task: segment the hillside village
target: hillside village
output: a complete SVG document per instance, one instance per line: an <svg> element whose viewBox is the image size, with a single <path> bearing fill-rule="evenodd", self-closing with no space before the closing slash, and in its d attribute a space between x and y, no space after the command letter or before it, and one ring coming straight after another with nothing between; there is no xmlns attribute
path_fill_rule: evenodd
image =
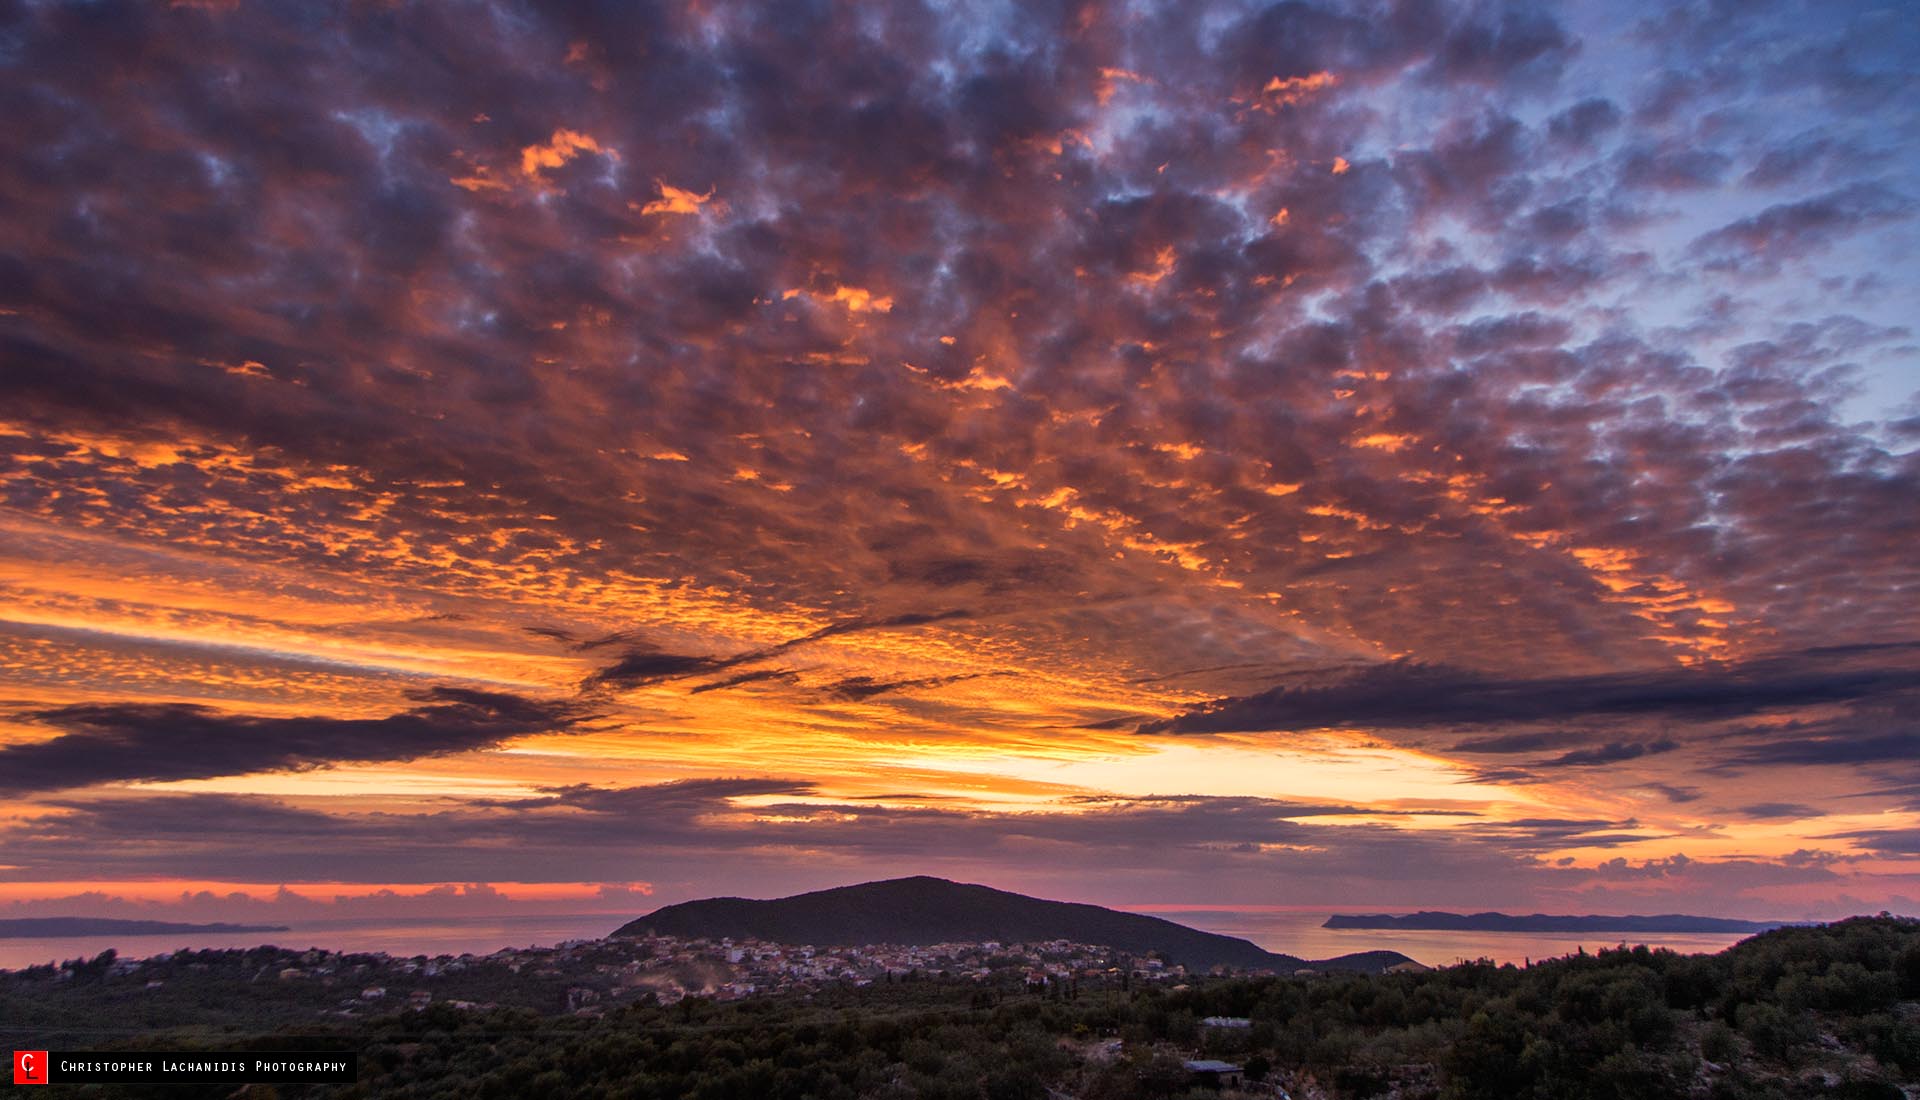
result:
<svg viewBox="0 0 1920 1100"><path fill-rule="evenodd" d="M175 1014L206 1024L206 1011L217 1004L253 1025L296 1025L302 1018L341 1022L377 1019L404 1012L488 1014L503 1008L594 1019L626 1006L674 1006L693 998L709 1004L788 995L807 998L824 989L922 983L978 985L972 1006L992 1005L999 991L1077 1000L1082 988L1121 990L1157 985L1184 990L1189 968L1153 955L1141 957L1062 939L1033 943L970 942L820 947L745 939L648 936L564 941L553 946L506 947L488 954L417 956L275 948L171 951L145 958L119 958L114 952L0 974L0 988L12 997L35 998L57 1016L62 1001L98 1006L103 1001L159 1024ZM1246 1086L1241 1065L1202 1057L1196 1046L1190 1058L1168 1057L1196 1082L1225 1087ZM1121 1040L1093 1038L1071 1043L1078 1056L1095 1063L1122 1057ZM1208 1017L1200 1026L1229 1035L1249 1026L1245 1017ZM1240 971L1216 965L1207 976L1272 976L1272 970ZM1285 1090L1270 1084L1257 1094L1287 1096Z"/></svg>
<svg viewBox="0 0 1920 1100"><path fill-rule="evenodd" d="M317 1017L353 1018L437 1005L458 1009L524 1008L547 1014L601 1015L611 1007L641 1003L676 1004L690 995L723 1002L758 995L812 992L834 982L857 986L938 978L1072 995L1083 982L1125 986L1135 982L1173 982L1189 977L1187 968L1155 956L1135 957L1068 940L1009 944L997 942L820 947L747 940L649 936L565 941L553 946L506 947L488 954L417 956L272 948L173 951L142 959L124 959L112 954L33 967L0 976L0 981L21 991L38 986L46 993L75 985L158 1006L175 999L195 1000L212 985L233 985L245 999L292 1013L301 1006Z"/></svg>

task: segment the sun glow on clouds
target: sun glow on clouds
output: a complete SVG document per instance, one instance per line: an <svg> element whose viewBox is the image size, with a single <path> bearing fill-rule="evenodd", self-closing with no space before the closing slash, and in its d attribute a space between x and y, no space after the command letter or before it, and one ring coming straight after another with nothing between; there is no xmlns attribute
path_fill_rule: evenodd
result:
<svg viewBox="0 0 1920 1100"><path fill-rule="evenodd" d="M660 183L661 198L645 203L640 209L641 214L667 214L698 215L704 206L713 201L713 191L702 194Z"/></svg>
<svg viewBox="0 0 1920 1100"><path fill-rule="evenodd" d="M885 761L900 766L936 766L958 772L1015 777L1039 784L1133 798L1148 798L1197 794L1318 802L1381 804L1416 801L1454 804L1470 814L1493 802L1535 807L1538 797L1526 791L1473 782L1470 773L1444 760L1388 747L1365 735L1330 732L1284 744L1262 744L1253 738L1206 746L1144 741L1126 751L1064 751L1056 746L1035 746L1031 752L942 757L898 757Z"/></svg>
<svg viewBox="0 0 1920 1100"><path fill-rule="evenodd" d="M890 312L893 307L893 297L884 295L876 296L866 288L844 285L836 285L831 292L823 293L797 288L787 289L782 296L783 300L791 300L804 295L824 303L842 305L849 313Z"/></svg>
<svg viewBox="0 0 1920 1100"><path fill-rule="evenodd" d="M451 798L538 798L544 791L523 778L435 774L414 768L383 769L340 766L325 771L259 774L211 779L128 783L125 790L183 794L201 793L255 795L277 798L351 799L355 804L418 805L424 800Z"/></svg>
<svg viewBox="0 0 1920 1100"><path fill-rule="evenodd" d="M1915 205L1889 182L1916 156L1852 18L1836 13L1796 62L1763 47L1788 18L1764 3L1736 28L1665 14L1667 33L1584 53L1565 11L1544 7L1526 35L1466 4L1357 36L1295 9L1196 8L1193 35L1095 3L1065 28L1019 6L930 8L915 27L837 9L749 17L721 2L637 28L608 13L430 22L423 11L343 13L338 26L289 43L265 10L155 14L141 55L23 73L38 107L7 133L0 194L18 213L0 397L0 785L9 784L0 879L205 882L256 828L310 878L351 845L376 883L412 877L727 880L816 875L998 868L1013 877L1118 865L1183 886L1339 901L1422 875L1407 903L1536 904L1638 890L1668 906L1920 895L1910 727L1915 708L1911 411L1891 403L1861 423L1847 365L1909 362L1911 264L1857 270L1861 242L1911 232ZM264 92L211 113L168 66L185 55ZM21 50L84 58L104 47L38 8L22 21ZM1727 72L1645 102L1644 73Z"/></svg>
<svg viewBox="0 0 1920 1100"><path fill-rule="evenodd" d="M609 155L615 155L589 135L563 127L555 130L547 143L526 146L521 152L520 168L523 174L537 179L542 170L560 168L584 152Z"/></svg>
<svg viewBox="0 0 1920 1100"><path fill-rule="evenodd" d="M1333 87L1338 84L1338 78L1332 73L1323 71L1307 75L1286 78L1272 77L1262 89L1263 103L1274 106L1292 106L1301 102L1311 95Z"/></svg>

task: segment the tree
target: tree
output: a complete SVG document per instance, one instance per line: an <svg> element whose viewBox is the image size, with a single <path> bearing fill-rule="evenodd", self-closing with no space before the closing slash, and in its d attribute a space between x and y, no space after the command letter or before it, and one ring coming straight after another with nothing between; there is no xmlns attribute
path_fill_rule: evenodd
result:
<svg viewBox="0 0 1920 1100"><path fill-rule="evenodd" d="M1244 1063L1244 1069L1247 1079L1256 1083L1263 1082L1273 1068L1271 1060L1263 1054L1255 1054Z"/></svg>

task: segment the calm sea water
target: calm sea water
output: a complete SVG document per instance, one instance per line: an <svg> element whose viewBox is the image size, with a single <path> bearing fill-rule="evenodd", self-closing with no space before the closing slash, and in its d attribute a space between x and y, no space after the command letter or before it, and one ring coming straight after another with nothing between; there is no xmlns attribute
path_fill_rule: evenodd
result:
<svg viewBox="0 0 1920 1100"><path fill-rule="evenodd" d="M316 947L339 951L383 951L396 956L487 953L509 946L521 947L603 936L624 922L624 917L602 913L450 919L345 919L290 922L290 932L230 934L0 939L0 969L16 969L47 962L95 955L111 946L123 957L137 958L185 948L247 947L268 944L297 949ZM1486 957L1502 963L1553 957L1584 948L1589 953L1624 942L1667 947L1680 952L1716 952L1746 937L1738 934L1604 935L1573 936L1491 932L1340 930L1321 928L1327 914L1200 911L1157 911L1154 915L1208 931L1245 938L1267 949L1314 960L1376 949L1396 950L1429 965L1446 965L1465 959Z"/></svg>
<svg viewBox="0 0 1920 1100"><path fill-rule="evenodd" d="M1571 954L1582 948L1589 953L1626 943L1668 948L1683 953L1714 953L1748 937L1749 933L1727 934L1544 934L1532 933L1329 929L1321 927L1327 913L1203 912L1157 912L1163 918L1212 932L1244 938L1270 950L1313 960L1370 950L1395 950L1428 965L1440 966L1477 958L1516 963Z"/></svg>
<svg viewBox="0 0 1920 1100"><path fill-rule="evenodd" d="M12 969L79 957L92 957L111 946L121 957L138 958L186 948L203 949L272 945L301 950L317 947L335 951L386 952L394 956L484 954L506 947L522 947L604 936L631 918L601 913L464 918L288 920L288 932L198 934L0 939L0 969Z"/></svg>

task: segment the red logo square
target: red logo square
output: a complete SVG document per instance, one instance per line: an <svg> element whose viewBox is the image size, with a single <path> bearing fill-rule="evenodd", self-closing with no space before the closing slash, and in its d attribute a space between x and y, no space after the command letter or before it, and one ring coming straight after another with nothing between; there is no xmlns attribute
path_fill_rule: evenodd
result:
<svg viewBox="0 0 1920 1100"><path fill-rule="evenodd" d="M49 1060L47 1051L25 1051L15 1050L13 1054L13 1085L44 1085L48 1083L48 1066Z"/></svg>

